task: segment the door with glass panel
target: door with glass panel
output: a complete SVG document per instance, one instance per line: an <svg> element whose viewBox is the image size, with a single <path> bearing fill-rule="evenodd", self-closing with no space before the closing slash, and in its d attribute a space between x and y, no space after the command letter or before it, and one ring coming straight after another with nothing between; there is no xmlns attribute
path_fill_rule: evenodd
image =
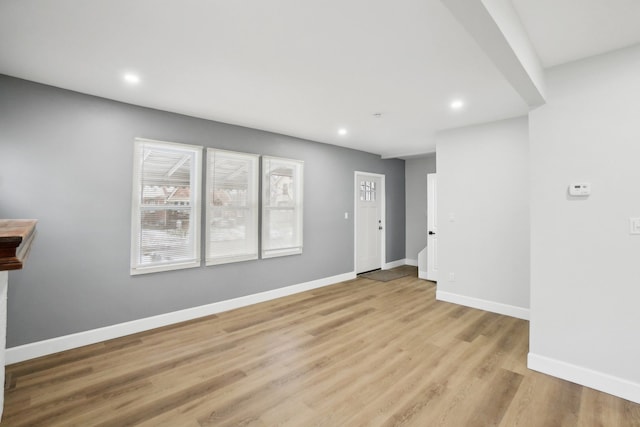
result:
<svg viewBox="0 0 640 427"><path fill-rule="evenodd" d="M356 274L382 268L382 259L384 231L384 211L383 207L384 199L383 176L372 174L357 173L356 178L355 226L356 230L355 248L356 254Z"/></svg>

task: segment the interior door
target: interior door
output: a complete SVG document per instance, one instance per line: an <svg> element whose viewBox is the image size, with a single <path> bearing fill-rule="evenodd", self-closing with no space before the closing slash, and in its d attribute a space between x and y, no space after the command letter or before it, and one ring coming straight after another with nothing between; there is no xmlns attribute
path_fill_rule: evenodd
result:
<svg viewBox="0 0 640 427"><path fill-rule="evenodd" d="M375 175L357 174L356 181L356 273L360 273L382 268L382 233L384 233L384 228L382 210L382 198L381 178Z"/></svg>
<svg viewBox="0 0 640 427"><path fill-rule="evenodd" d="M438 248L437 229L437 176L434 172L433 174L427 174L427 226L428 230L427 241L427 280L437 281L438 271L438 259L437 252Z"/></svg>

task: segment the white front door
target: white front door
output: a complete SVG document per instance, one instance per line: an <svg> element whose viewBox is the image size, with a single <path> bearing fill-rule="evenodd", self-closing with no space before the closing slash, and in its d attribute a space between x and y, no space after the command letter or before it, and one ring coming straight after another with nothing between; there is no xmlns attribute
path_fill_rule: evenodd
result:
<svg viewBox="0 0 640 427"><path fill-rule="evenodd" d="M384 237L384 176L374 174L356 173L355 186L355 230L356 274L382 268L382 260Z"/></svg>
<svg viewBox="0 0 640 427"><path fill-rule="evenodd" d="M427 241L427 280L437 281L438 264L437 247L438 242L437 235L437 176L434 172L433 174L427 174L427 198L428 202L427 211L427 226L428 230Z"/></svg>

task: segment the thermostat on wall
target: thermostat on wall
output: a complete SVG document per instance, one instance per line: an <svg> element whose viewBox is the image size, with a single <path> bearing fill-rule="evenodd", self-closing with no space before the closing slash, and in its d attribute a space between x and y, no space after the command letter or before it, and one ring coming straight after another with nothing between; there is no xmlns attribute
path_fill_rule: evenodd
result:
<svg viewBox="0 0 640 427"><path fill-rule="evenodd" d="M569 187L569 194L572 196L589 196L591 192L591 187L590 183L571 183Z"/></svg>

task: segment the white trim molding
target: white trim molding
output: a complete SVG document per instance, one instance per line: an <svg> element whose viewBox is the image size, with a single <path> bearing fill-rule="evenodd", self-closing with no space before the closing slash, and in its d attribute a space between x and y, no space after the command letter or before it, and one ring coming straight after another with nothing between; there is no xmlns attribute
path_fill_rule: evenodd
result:
<svg viewBox="0 0 640 427"><path fill-rule="evenodd" d="M418 278L421 279L426 280L430 280L427 277L427 272L425 271L419 270L418 273Z"/></svg>
<svg viewBox="0 0 640 427"><path fill-rule="evenodd" d="M357 278L354 271L333 276L241 297L145 318L41 341L10 348L6 350L6 364L12 364L63 351L133 334L210 315L275 299Z"/></svg>
<svg viewBox="0 0 640 427"><path fill-rule="evenodd" d="M418 261L415 259L411 259L407 258L403 261L405 261L405 265L414 266L418 267Z"/></svg>
<svg viewBox="0 0 640 427"><path fill-rule="evenodd" d="M412 265L408 263L406 259L399 259L401 260L390 261L392 262L383 263L382 268L384 270L390 269L406 265Z"/></svg>
<svg viewBox="0 0 640 427"><path fill-rule="evenodd" d="M640 404L640 384L604 373L548 357L529 352L528 357L528 368L549 375L591 388Z"/></svg>
<svg viewBox="0 0 640 427"><path fill-rule="evenodd" d="M438 290L436 292L436 299L442 301L449 302L461 305L484 310L525 320L529 320L529 309L525 308L501 303L457 294Z"/></svg>

